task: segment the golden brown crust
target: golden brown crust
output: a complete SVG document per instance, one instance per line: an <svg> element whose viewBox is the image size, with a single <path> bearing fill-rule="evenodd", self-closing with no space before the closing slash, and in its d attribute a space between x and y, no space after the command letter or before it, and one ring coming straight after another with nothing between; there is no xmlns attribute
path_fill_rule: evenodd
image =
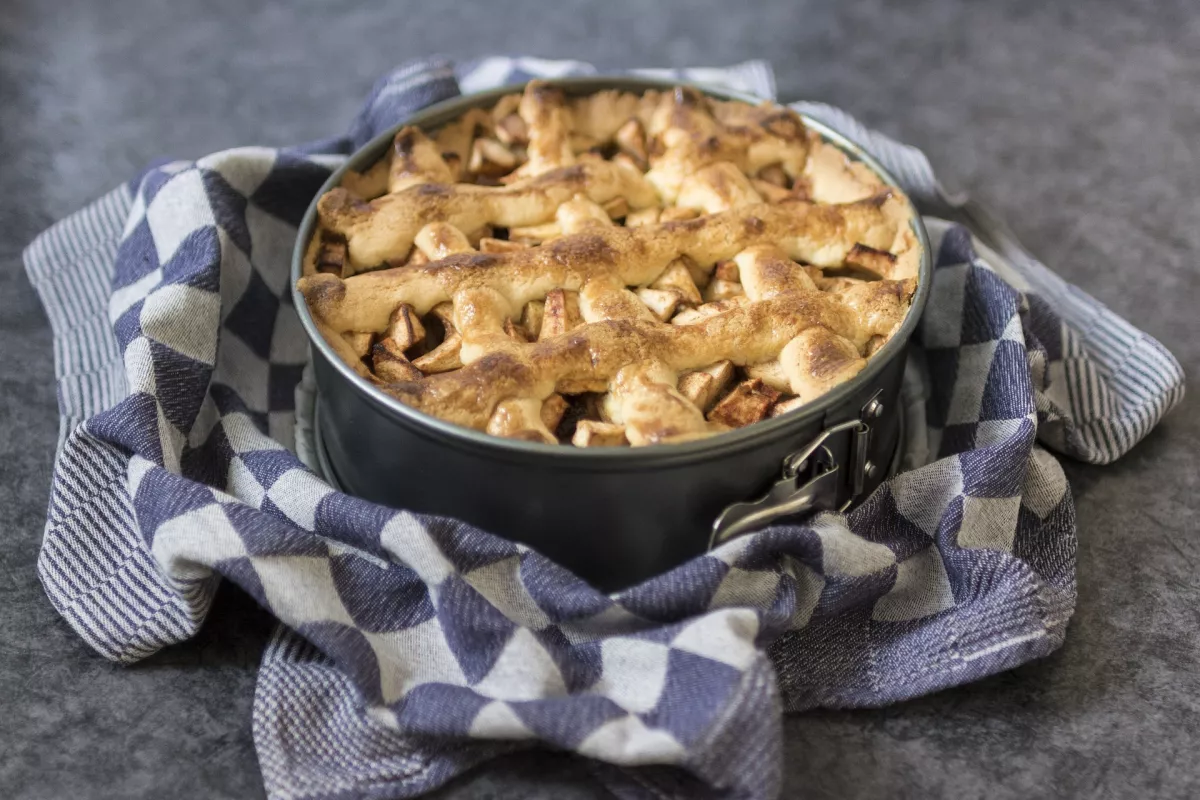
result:
<svg viewBox="0 0 1200 800"><path fill-rule="evenodd" d="M523 94L503 97L491 111L476 109L431 135L410 126L399 131L388 158L319 199L319 231L309 245L299 286L324 335L348 363L402 401L429 414L499 436L557 442L556 430L579 446L676 442L752 423L815 397L857 374L908 314L921 255L906 198L807 130L798 115L776 106L714 101L688 88L639 95L610 91L569 99L554 86L532 82ZM584 392L601 418L571 418L572 397Z"/></svg>

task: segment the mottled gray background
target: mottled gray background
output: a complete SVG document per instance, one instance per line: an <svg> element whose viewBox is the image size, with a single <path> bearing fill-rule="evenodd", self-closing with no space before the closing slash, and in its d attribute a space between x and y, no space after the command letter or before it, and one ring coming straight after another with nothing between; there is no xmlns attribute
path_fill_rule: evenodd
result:
<svg viewBox="0 0 1200 800"><path fill-rule="evenodd" d="M49 326L19 263L20 250L37 232L160 156L190 157L242 144L282 145L342 131L376 76L406 58L438 52L460 57L501 52L588 59L607 65L716 65L759 56L775 63L782 97L834 102L929 153L945 182L974 191L997 208L1043 260L1163 341L1193 374L1200 372L1200 270L1200 8L1193 2L844 2L521 2L495 15L484 2L390 3L300 1L289 7L233 0L166 4L153 0L0 0L0 581L0 796L23 798L253 798L263 795L249 731L254 672L270 621L242 594L226 589L200 637L130 668L112 666L90 652L50 608L34 575L57 423ZM1068 465L1079 515L1079 607L1064 648L1053 657L978 684L879 711L811 713L786 720L787 797L1200 797L1199 547L1196 521L1200 424L1196 394L1117 466ZM480 770L439 792L438 798L593 798L604 793L570 784L580 765L560 756L527 757Z"/></svg>

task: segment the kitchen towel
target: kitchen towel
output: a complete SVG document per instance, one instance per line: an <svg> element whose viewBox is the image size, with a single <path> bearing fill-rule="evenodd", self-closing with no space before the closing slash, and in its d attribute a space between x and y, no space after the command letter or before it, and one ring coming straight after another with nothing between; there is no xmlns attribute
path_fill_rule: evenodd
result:
<svg viewBox="0 0 1200 800"><path fill-rule="evenodd" d="M780 793L781 713L817 707L877 706L983 677L1049 653L1061 644L1075 603L1075 523L1070 491L1052 450L1086 461L1106 463L1130 449L1183 395L1181 367L1163 347L1028 257L1000 256L963 226L927 216L936 265L929 305L915 339L904 392L908 437L902 470L849 515L823 514L737 539L660 577L614 595L602 595L534 551L452 520L388 509L335 492L295 455L296 400L309 351L294 309L288 274L297 223L322 181L350 152L417 109L460 93L537 76L596 74L587 63L492 57L460 68L440 59L409 63L381 79L346 136L290 149L243 148L156 166L40 235L24 256L53 326L62 428L39 570L48 595L68 623L102 656L128 664L196 633L222 580L238 584L281 621L263 657L255 701L254 736L267 793L273 798L412 797L513 748L541 745L582 754L594 777L621 797L770 798ZM870 131L829 105L795 104L861 143L893 172L925 213L947 207L924 155ZM774 97L770 67L755 61L731 68L651 71Z"/></svg>

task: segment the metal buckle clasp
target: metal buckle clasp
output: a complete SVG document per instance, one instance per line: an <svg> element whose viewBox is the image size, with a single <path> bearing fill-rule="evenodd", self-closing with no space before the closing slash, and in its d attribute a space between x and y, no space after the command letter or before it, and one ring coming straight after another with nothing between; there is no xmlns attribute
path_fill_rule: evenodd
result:
<svg viewBox="0 0 1200 800"><path fill-rule="evenodd" d="M866 478L874 473L875 467L868 461L871 427L866 421L881 414L882 406L875 396L863 408L862 418L839 423L826 429L803 448L784 457L781 478L758 500L731 504L724 509L714 522L709 544L710 550L728 540L765 526L778 519L812 510L845 510L863 490ZM846 431L850 432L850 463L841 466L827 444L830 439ZM841 505L837 502L839 480L849 470L849 496Z"/></svg>

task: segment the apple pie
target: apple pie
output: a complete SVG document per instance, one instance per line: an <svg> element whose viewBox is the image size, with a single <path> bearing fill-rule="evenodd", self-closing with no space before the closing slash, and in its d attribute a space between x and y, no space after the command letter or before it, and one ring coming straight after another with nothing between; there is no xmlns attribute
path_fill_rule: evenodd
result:
<svg viewBox="0 0 1200 800"><path fill-rule="evenodd" d="M795 409L856 375L899 327L911 306L922 253L907 198L873 171L807 128L799 115L778 105L715 100L687 87L641 93L606 91L572 98L553 85L536 81L488 109L474 108L437 130L400 129L388 154L364 172L350 172L318 201L318 227L307 247L300 287L317 327L339 358L387 394L427 414L500 437L581 446L636 446L684 441L742 427Z"/></svg>

